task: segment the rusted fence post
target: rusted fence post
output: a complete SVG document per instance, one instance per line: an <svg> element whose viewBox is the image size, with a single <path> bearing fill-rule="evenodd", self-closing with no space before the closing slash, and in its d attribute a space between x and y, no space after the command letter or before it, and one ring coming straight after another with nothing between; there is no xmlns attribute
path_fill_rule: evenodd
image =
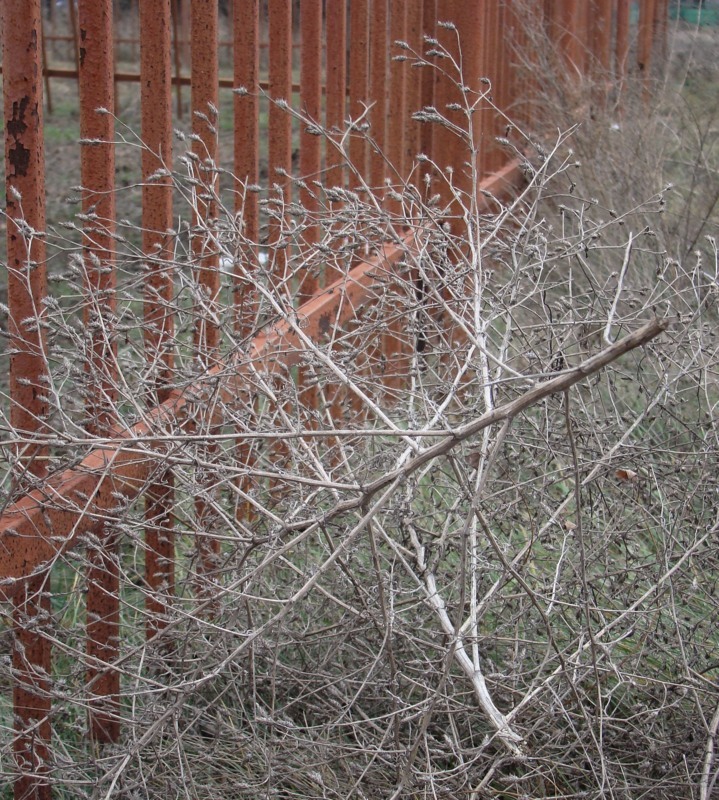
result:
<svg viewBox="0 0 719 800"><path fill-rule="evenodd" d="M387 97L388 51L388 0L373 0L372 9L372 22L370 36L370 93L373 105L369 112L370 134L374 143L370 156L369 184L378 195L383 186L386 173L385 153L386 143Z"/></svg>
<svg viewBox="0 0 719 800"><path fill-rule="evenodd" d="M114 105L114 69L111 0L79 0L78 11L79 41L79 76L83 226L83 256L86 290L84 316L87 333L86 428L91 435L102 436L109 433L115 420L115 400L117 396L117 363L114 333L116 300L115 295L114 241L115 221L114 126L112 112ZM119 559L117 533L109 521L88 545L89 570L87 604L88 685L90 694L90 729L92 738L99 743L117 741L119 734L119 672L110 666L117 659L119 644Z"/></svg>
<svg viewBox="0 0 719 800"><path fill-rule="evenodd" d="M213 227L217 214L218 163L217 112L219 105L218 58L218 5L216 0L191 0L191 60L192 70L191 97L193 141L192 146L195 188L194 195L192 253L197 296L196 301L195 345L199 370L206 371L218 361L220 334L216 312L220 288L219 255L206 229ZM214 497L202 496L203 491L211 494L212 475L198 469L196 476L199 491L195 503L198 567L197 590L200 598L208 598L213 592L212 588L219 552L219 542L214 535L217 516L214 507ZM211 413L204 408L209 402L201 400L197 417L198 433L212 433L215 425ZM210 443L205 446L205 462L211 461L217 446Z"/></svg>
<svg viewBox="0 0 719 800"><path fill-rule="evenodd" d="M389 48L390 58L388 120L387 127L387 154L392 184L396 186L406 179L405 158L406 154L405 137L407 126L407 62L393 60L395 56L403 57L406 53L394 44L398 41L405 41L407 37L407 18L408 6L404 0L390 0L390 37ZM401 205L396 201L389 201L387 206L396 214L401 213Z"/></svg>
<svg viewBox="0 0 719 800"><path fill-rule="evenodd" d="M17 467L13 472L18 486L28 488L34 479L42 480L47 474L47 448L33 440L43 432L48 411L47 392L48 367L44 327L40 324L47 287L44 238L45 220L45 197L41 31L41 0L6 0L3 10L3 83L5 130L5 162L10 374L10 423L17 437L28 441L16 447ZM49 575L42 572L19 584L14 595L13 702L15 736L13 746L18 774L14 787L15 799L50 800L50 786L45 777L49 769L51 728L50 719L50 641L42 634L50 613Z"/></svg>
<svg viewBox="0 0 719 800"><path fill-rule="evenodd" d="M321 125L322 85L322 0L303 0L300 7L301 49L300 84L300 103L303 114L316 123ZM318 188L312 183L321 179L321 137L307 125L303 123L300 134L300 173L305 185L300 191L299 199L309 218L303 239L311 247L319 241L321 233L315 217L319 209ZM318 394L316 386L311 385L311 372L305 367L300 367L298 374L301 392L300 399L310 425L317 425ZM308 269L299 277L298 300L300 304L306 301L318 291L318 276Z"/></svg>
<svg viewBox="0 0 719 800"><path fill-rule="evenodd" d="M322 87L322 0L303 0L300 7L301 45L300 89L300 102L303 114L320 125L321 121ZM307 185L300 190L300 200L303 206L311 217L319 211L319 203L316 187L312 186L312 181L319 181L321 177L321 149L322 137L308 126L303 124L300 133L300 174ZM300 302L304 302L317 291L318 282L316 276L308 273L300 276L299 296ZM308 243L315 243L319 240L320 230L316 224L310 224L303 236Z"/></svg>
<svg viewBox="0 0 719 800"><path fill-rule="evenodd" d="M424 37L432 39L436 38L437 8L437 0L424 0L423 6L422 35L420 42L422 57L431 49ZM435 83L433 70L425 67L421 72L421 108L433 107L435 103L434 89ZM433 125L424 124L420 128L420 152L428 156L432 156ZM427 173L427 168L423 167L422 176Z"/></svg>
<svg viewBox="0 0 719 800"><path fill-rule="evenodd" d="M614 0L592 0L590 15L591 44L593 55L592 69L605 86L612 66L611 59L612 21Z"/></svg>
<svg viewBox="0 0 719 800"><path fill-rule="evenodd" d="M326 62L325 125L330 135L335 135L344 129L346 98L346 35L347 31L346 12L346 0L334 0L326 5L325 62ZM325 184L329 187L345 187L345 170L342 164L342 157L330 141L326 141L326 157ZM324 270L323 285L330 283L340 277L340 272L328 265Z"/></svg>
<svg viewBox="0 0 719 800"><path fill-rule="evenodd" d="M616 39L615 54L616 64L615 79L619 81L619 86L620 96L623 91L628 74L629 60L629 40L630 18L631 0L617 0L616 17Z"/></svg>
<svg viewBox="0 0 719 800"><path fill-rule="evenodd" d="M349 50L349 82L348 115L354 122L363 117L366 123L366 105L368 98L369 76L369 0L352 0L350 4L350 36L351 46ZM349 177L349 188L357 188L366 178L367 173L366 164L367 152L365 136L358 131L351 134L349 149L349 153L352 170Z"/></svg>
<svg viewBox="0 0 719 800"><path fill-rule="evenodd" d="M272 253L272 285L285 294L289 288L287 270L289 252L287 248L287 242L282 242L285 212L292 198L292 118L288 112L278 101L284 101L288 106L292 104L292 4L282 0L268 0L269 48L269 87L270 103L268 119L269 130L268 171L269 196L273 205L273 215L269 223L269 242ZM273 466L278 464L283 465L288 457L289 449L284 441L278 440L272 445L271 458ZM277 382L276 387L277 397L288 395ZM274 491L278 483L271 480L270 491ZM278 402L288 409L287 403ZM291 301L286 295L282 300Z"/></svg>
<svg viewBox="0 0 719 800"><path fill-rule="evenodd" d="M237 0L233 5L233 73L235 88L233 99L234 123L234 176L237 181L234 208L238 224L242 225L242 246L234 255L237 261L233 278L235 325L236 335L242 340L249 337L256 322L257 293L252 284L252 276L258 268L259 216L259 159L260 137L259 125L260 107L260 15L259 0ZM251 440L243 438L237 441L235 458L238 465L249 470L255 460ZM256 400L248 390L239 400L245 403L242 426L238 426L239 431L246 434L253 425ZM235 507L236 518L243 524L253 514L251 504L239 494ZM247 475L238 479L238 489L244 494L254 487L251 477Z"/></svg>
<svg viewBox="0 0 719 800"><path fill-rule="evenodd" d="M641 0L639 11L639 24L637 50L637 65L640 73L647 82L650 76L652 63L652 46L654 35L656 0Z"/></svg>
<svg viewBox="0 0 719 800"><path fill-rule="evenodd" d="M139 5L140 33L142 141L142 174L143 252L146 258L144 318L144 337L147 366L153 383L149 403L153 406L167 399L174 366L173 349L174 316L172 307L173 283L172 245L169 232L172 227L172 181L169 171L172 167L171 0L144 0ZM174 546L172 528L173 479L171 471L160 468L157 479L149 489L146 502L146 538L145 571L148 593L146 601L146 632L150 638L164 626L163 616L167 610L166 599L174 590Z"/></svg>
<svg viewBox="0 0 719 800"><path fill-rule="evenodd" d="M270 60L269 83L270 105L268 119L269 132L268 177L271 198L276 202L275 211L278 216L284 216L284 208L291 200L292 142L292 117L277 101L285 101L288 105L292 105L292 5L284 0L269 0L268 7L269 14ZM275 253L275 270L281 274L275 276L281 281L285 280L286 251L283 247ZM280 220L270 220L270 242L273 246L279 243L281 226Z"/></svg>

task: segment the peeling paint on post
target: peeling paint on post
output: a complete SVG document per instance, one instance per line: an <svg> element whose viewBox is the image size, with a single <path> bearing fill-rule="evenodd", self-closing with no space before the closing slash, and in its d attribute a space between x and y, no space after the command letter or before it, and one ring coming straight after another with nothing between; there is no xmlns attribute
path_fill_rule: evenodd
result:
<svg viewBox="0 0 719 800"><path fill-rule="evenodd" d="M7 216L8 322L10 361L10 421L16 436L29 442L16 448L17 463L16 476L22 486L25 471L36 479L47 476L47 448L32 441L43 430L48 411L46 342L43 327L39 324L47 289L44 239L45 207L41 33L41 0L5 0L3 11L3 24L6 212ZM16 799L49 800L51 792L49 783L41 777L49 770L51 728L49 684L51 650L49 641L43 634L39 618L48 614L50 607L46 572L22 582L14 598L14 642L12 660L16 676L13 686L13 707L15 722L14 754L19 777L15 779L14 794Z"/></svg>
<svg viewBox="0 0 719 800"><path fill-rule="evenodd" d="M140 33L142 139L142 176L143 252L146 258L144 321L144 337L147 363L153 382L152 405L163 402L168 397L174 362L172 346L174 323L172 303L174 269L172 263L171 241L167 232L172 226L172 181L169 173L172 161L171 0L145 0L139 5ZM168 610L165 598L174 592L174 544L172 527L173 479L170 470L161 473L148 491L145 510L147 551L145 557L145 572L148 589L146 631L149 638L164 627L162 616Z"/></svg>
<svg viewBox="0 0 719 800"><path fill-rule="evenodd" d="M85 215L83 249L86 290L84 316L87 333L87 378L86 395L87 429L90 434L102 436L108 433L114 423L117 375L116 345L114 333L116 275L114 265L115 198L114 193L114 124L111 112L114 108L114 71L111 0L80 0L78 6L79 44L79 73L82 193L82 208ZM119 672L111 666L119 654L119 570L116 533L108 523L88 550L90 565L88 578L87 619L88 688L90 693L90 732L93 740L100 743L115 742L119 737Z"/></svg>

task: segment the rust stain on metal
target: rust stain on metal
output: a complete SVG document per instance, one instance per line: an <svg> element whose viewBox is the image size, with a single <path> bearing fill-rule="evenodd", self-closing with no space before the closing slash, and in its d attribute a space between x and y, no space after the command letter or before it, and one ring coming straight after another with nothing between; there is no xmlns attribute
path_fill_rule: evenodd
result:
<svg viewBox="0 0 719 800"><path fill-rule="evenodd" d="M146 422L139 423L130 430L119 428L112 434L118 441L117 446L105 446L92 451L81 464L46 482L44 489L33 491L8 508L0 518L0 549L5 556L0 562L0 587L8 597L16 590L15 580L73 546L82 534L97 530L104 520L111 520L118 491L131 500L145 489L147 480L155 466L152 459L133 448L133 441L139 438L151 440L153 431L168 426L181 432L192 422L186 414L194 405L193 400L208 387L219 394L219 401L228 402L246 387L246 377L258 368L271 373L299 363L303 355L302 343L294 327L289 322L275 323L255 337L246 354L218 364L209 370L203 379L182 391L174 390L165 402L148 413ZM304 320L303 331L316 342L321 340L320 320L324 317L339 327L354 317L355 311L373 296L371 288L378 268L389 269L406 251L409 241L402 247L385 247L379 256L359 264L331 287L331 291L323 291L298 309L297 317Z"/></svg>
<svg viewBox="0 0 719 800"><path fill-rule="evenodd" d="M23 223L40 232L45 229L45 198L41 68L38 35L41 24L40 0L6 0L4 7L3 45L4 57L3 104L6 134L5 183L6 187L8 299L8 326L10 357L10 422L16 436L27 443L17 447L18 467L16 478L20 487L27 483L27 475L40 479L46 478L46 446L32 444L35 436L44 432L48 409L45 393L47 369L45 327L36 323L47 292L45 247L43 236L25 237ZM51 673L50 644L40 620L49 618L49 598L46 573L40 573L19 583L13 602L14 639L12 659L16 677L13 686L14 737L13 752L19 774L14 786L15 798L50 799L50 784L44 777L50 766L50 686L47 678ZM40 544L32 535L27 542L28 554L32 560L43 551ZM33 571L24 563L22 577Z"/></svg>
<svg viewBox="0 0 719 800"><path fill-rule="evenodd" d="M195 280L204 298L203 304L207 308L198 307L194 336L196 356L202 369L208 369L219 362L220 329L216 321L219 316L218 298L220 286L219 257L207 231L217 216L218 167L217 112L219 105L218 59L218 4L212 0L191 0L191 56L192 66L191 105L193 114L192 127L193 131L194 175L200 189L195 195L194 223L197 233L192 236L192 249L195 261ZM215 572L219 541L213 536L197 537L198 566L197 589L199 595L208 596L213 591L212 576ZM213 504L198 496L195 501L195 522L199 530L212 532L216 524ZM202 413L195 423L203 429L214 432L212 416Z"/></svg>
<svg viewBox="0 0 719 800"><path fill-rule="evenodd" d="M114 152L114 126L112 114L97 109L114 110L114 68L111 0L79 0L78 12L81 47L79 64L80 126L82 140L92 140L92 146L83 145L81 149L82 199L83 210L90 218L84 223L85 287L87 296L84 311L85 325L93 331L86 371L88 384L86 407L90 420L87 427L90 434L105 435L113 426L117 393L116 341L113 329L116 304L115 295L116 282L114 244L115 217ZM100 545L95 554L91 554L88 576L86 649L90 660L87 679L91 696L89 706L90 736L96 742L115 742L119 737L119 673L110 665L117 659L119 651L119 583L116 565L118 540L110 524L98 528Z"/></svg>
<svg viewBox="0 0 719 800"><path fill-rule="evenodd" d="M143 150L142 155L143 187L142 191L143 251L147 259L148 273L145 280L144 319L144 338L147 363L153 385L154 404L167 400L174 365L172 344L174 321L172 302L174 269L172 263L171 239L166 232L172 228L172 181L170 176L149 179L160 170L170 170L172 165L171 5L169 0L140 4L141 109ZM166 598L174 592L174 541L172 515L174 496L172 474L165 470L148 490L145 510L146 530L145 576L148 590L146 601L147 621L146 633L149 639L165 625L162 621L167 610Z"/></svg>

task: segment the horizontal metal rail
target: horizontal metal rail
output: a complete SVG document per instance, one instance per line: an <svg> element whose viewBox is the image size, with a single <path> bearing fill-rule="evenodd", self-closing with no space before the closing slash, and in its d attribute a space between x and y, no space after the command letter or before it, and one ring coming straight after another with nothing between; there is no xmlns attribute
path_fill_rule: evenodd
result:
<svg viewBox="0 0 719 800"><path fill-rule="evenodd" d="M42 490L35 490L7 508L0 518L0 589L6 597L13 594L17 581L37 570L46 568L53 559L73 546L81 535L94 531L118 504L118 494L130 500L141 491L162 456L162 449L152 447L152 434L164 427L179 433L187 418L187 411L210 392L226 401L245 388L248 371L259 369L271 373L300 362L304 348L296 325L284 320L270 324L253 339L244 353L211 368L203 378L187 388L173 391L166 401L147 413L147 418L128 429L117 429L107 438L121 440L121 445L97 447L78 465L49 480ZM305 335L318 342L333 328L345 325L372 296L372 287L382 273L387 274L412 244L408 240L400 244L385 245L377 256L361 263L302 305L296 313ZM494 196L505 196L521 184L523 174L515 160L481 183L480 190Z"/></svg>

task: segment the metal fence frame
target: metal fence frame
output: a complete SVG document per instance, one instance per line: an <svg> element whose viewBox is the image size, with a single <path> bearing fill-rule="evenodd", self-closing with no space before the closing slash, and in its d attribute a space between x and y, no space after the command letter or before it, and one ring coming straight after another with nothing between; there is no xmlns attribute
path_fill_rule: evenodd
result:
<svg viewBox="0 0 719 800"><path fill-rule="evenodd" d="M47 284L43 237L26 233L45 230L45 166L43 143L43 62L41 0L4 0L4 88L11 425L25 440L17 460L26 473L18 477L20 487L43 482L42 489L29 490L1 513L0 526L2 591L15 607L14 685L16 798L49 798L50 645L35 621L49 609L45 566L90 530L100 537L89 576L87 650L92 665L87 677L92 700L88 735L94 742L115 742L121 734L118 718L119 672L111 667L119 651L118 575L112 555L119 542L95 520L112 505L117 490L131 498L150 476L149 460L123 445L96 447L80 465L49 480L43 433L46 348L42 326L26 324L43 305ZM366 100L374 101L368 116L376 141L404 178L419 151L461 164L456 141L443 130L430 131L410 121L409 111L421 106L446 107L456 89L400 62L390 71L391 42L402 41L419 51L425 36L435 37L437 19L456 21L468 76L489 76L498 106L509 108L532 89L516 82L512 48L532 46L518 21L519 1L379 0L302 0L300 7L300 100L307 114L319 118L324 98L326 128L341 128L348 117L358 117ZM112 0L79 0L77 14L83 207L95 220L86 222L84 246L89 263L86 319L112 312L114 301L113 231L114 219L113 117L95 110L114 107L115 80L114 52ZM190 80L198 182L213 179L201 164L217 157L216 143L201 115L218 104L217 0L191 0L190 9L192 71L188 80L173 70L173 8L172 0L140 0L140 67L141 95L144 180L172 162L172 84ZM129 440L151 436L152 421L171 416L182 421L189 393L169 388L173 353L163 345L172 335L173 319L165 310L173 289L166 233L172 222L172 188L169 176L143 184L143 249L148 257L145 346L154 366L156 406L147 421L122 434L112 404L114 358L99 335L92 349L90 372L95 378L88 434ZM260 76L260 5L258 0L234 0L233 86L249 89L234 96L234 169L237 177L254 185L259 179L258 93L265 85L272 99L292 96L293 4L283 0L268 0L269 75ZM548 31L572 81L598 67L621 85L630 70L630 0L548 0L534 5L536 25ZM353 302L339 306L339 292L323 292L315 280L306 280L297 293L309 336L318 336L322 316L341 325L363 301L375 265L391 266L402 252L389 245L376 258L357 262L348 277L333 276ZM481 120L483 189L506 193L520 178L516 165L494 142L501 122L485 111ZM642 0L636 37L636 68L646 75L665 38L668 0ZM146 582L150 588L173 583L173 542L164 525L147 524ZM268 155L270 175L281 176L292 171L290 117L274 104L270 107ZM330 182L353 186L332 148L322 151L322 139L303 132L298 163L302 174L318 174L324 157ZM273 369L274 355L292 342L293 332L280 326L254 337L250 356ZM223 370L217 331L207 324L195 334L196 353L211 379ZM386 161L358 137L350 152L375 187L383 185ZM199 240L195 242L197 278L213 298L219 285L217 256L206 256ZM149 492L147 519L169 517L171 481L160 478ZM248 237L256 240L259 226L258 197L251 193L236 211L243 214ZM220 387L225 394L242 389L244 368L240 362ZM149 638L161 627L162 604L149 600ZM198 206L197 213L210 219L216 212L211 200ZM301 202L310 209L317 201L310 190L302 190ZM288 196L290 179L277 177ZM398 356L388 339L386 357ZM238 290L238 304L252 302Z"/></svg>

